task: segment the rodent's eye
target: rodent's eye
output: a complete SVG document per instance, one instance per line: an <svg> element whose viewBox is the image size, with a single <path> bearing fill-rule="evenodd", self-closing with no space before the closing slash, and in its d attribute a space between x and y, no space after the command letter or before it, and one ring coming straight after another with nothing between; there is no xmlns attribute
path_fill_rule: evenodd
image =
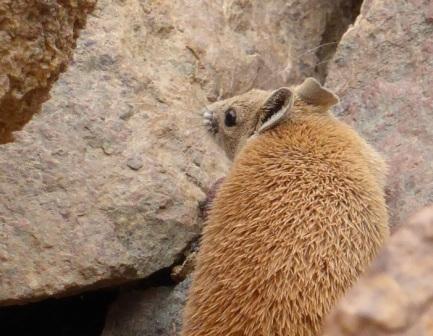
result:
<svg viewBox="0 0 433 336"><path fill-rule="evenodd" d="M225 113L225 124L227 127L231 127L236 125L236 113L234 109L230 108Z"/></svg>

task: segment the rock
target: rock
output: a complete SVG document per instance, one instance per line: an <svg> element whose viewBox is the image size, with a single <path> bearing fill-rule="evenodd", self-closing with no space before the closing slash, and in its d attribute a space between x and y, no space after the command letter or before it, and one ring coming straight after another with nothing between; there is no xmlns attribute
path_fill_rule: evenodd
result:
<svg viewBox="0 0 433 336"><path fill-rule="evenodd" d="M398 336L433 335L433 262L432 256L433 207L427 208L417 213L406 225L406 219L414 210L433 202L433 173L431 169L433 138L433 79L431 75L433 70L433 43L432 26L428 15L431 2L427 0L413 1L396 0L391 6L384 0L368 0L363 3L360 16L353 27L344 35L329 70L327 85L339 94L342 102L336 111L338 116L351 124L357 129L384 154L390 167L388 191L388 200L391 217L391 223L396 231L368 273L342 301L330 319L326 335L339 336L346 335L367 336L391 335Z"/></svg>
<svg viewBox="0 0 433 336"><path fill-rule="evenodd" d="M205 187L226 172L227 161L201 128L201 119L194 114L202 104L190 96L201 90L183 70L187 66L195 67L195 59L185 47L182 33L163 29L170 17L167 6L142 6L140 1L107 1L101 0L78 41L73 62L50 91L52 97L17 136L15 142L0 146L0 274L0 305L21 303L51 296L61 296L93 288L113 285L147 276L162 268L168 267L200 231L201 225L197 204L204 196Z"/></svg>
<svg viewBox="0 0 433 336"><path fill-rule="evenodd" d="M133 336L137 335L146 336L177 336L181 328L182 316L183 307L186 301L188 288L192 279L188 278L174 288L164 287L150 288L144 291L135 290L130 292L123 293L110 308L106 321L107 321L102 336Z"/></svg>
<svg viewBox="0 0 433 336"><path fill-rule="evenodd" d="M268 88L289 84L315 71L316 49L327 26L327 17L341 2L325 2L321 0L297 1L195 1L191 0L146 2L135 0L100 0L78 39L73 61L51 89L51 98L24 128L15 134L14 142L0 146L0 209L0 305L23 303L51 296L59 296L142 278L171 265L202 228L197 203L204 198L207 186L226 173L228 162L222 153L206 135L197 112L210 100L241 93L254 86ZM35 1L45 14L43 19L29 6L28 10L22 7L23 1L3 1L2 15L15 5L20 11L7 13L18 23L20 14L45 22L52 36L35 23L30 30L34 39L8 40L8 33L2 35L2 48L11 48L26 66L13 63L8 69L21 71L17 75L20 90L16 97L24 97L35 88L46 87L57 77L54 73L64 67L77 32L70 27L81 27L90 1L40 1ZM33 49L40 52L40 59L27 53L33 40L42 41L47 36L47 49ZM0 83L8 86L12 77L2 73ZM140 157L139 162L128 163L128 159ZM33 23L23 20L22 24L30 27ZM25 75L36 73L38 80ZM17 98L17 106L24 104ZM302 62L297 61L302 51Z"/></svg>
<svg viewBox="0 0 433 336"><path fill-rule="evenodd" d="M138 170L143 167L143 162L142 158L138 156L134 156L134 157L129 158L127 162L127 166L133 170Z"/></svg>
<svg viewBox="0 0 433 336"><path fill-rule="evenodd" d="M323 77L326 72L325 66L329 61L341 36L357 15L361 2L360 0L343 1L319 0L295 1L280 0L264 1L228 0L223 2L223 7L218 3L206 1L202 5L192 1L181 1L179 11L188 15L177 15L186 28L190 19L190 13L198 13L213 11L212 17L199 15L194 18L194 24L202 28L189 36L187 47L208 73L212 73L212 81L198 73L197 80L204 84L207 89L207 98L211 101L247 91L252 88L276 88L280 86L302 82L306 76ZM227 66L226 59L230 59L231 64ZM219 42L214 43L215 37Z"/></svg>
<svg viewBox="0 0 433 336"><path fill-rule="evenodd" d="M41 103L47 99L50 86L58 77L59 73L64 70L71 57L79 31L84 25L87 15L93 8L97 0L61 0L2 0L0 4L0 15L2 23L0 33L0 144L11 140L11 132L21 128L40 108Z"/></svg>
<svg viewBox="0 0 433 336"><path fill-rule="evenodd" d="M388 192L391 225L396 226L403 223L413 210L433 202L433 171L430 166L433 159L433 121L432 117L433 105L433 43L432 24L429 18L432 6L431 0L421 0L413 1L397 0L391 5L385 0L366 0L363 5L360 16L344 36L339 46L333 62L330 66L326 85L335 90L341 98L341 104L336 110L337 115L355 127L387 158L390 169Z"/></svg>
<svg viewBox="0 0 433 336"><path fill-rule="evenodd" d="M330 318L326 335L333 336L383 336L387 335L400 336L422 336L433 335L433 260L432 256L433 250L432 238L433 226L433 205L417 213L408 224L398 229L378 258L371 269L348 294L342 301Z"/></svg>

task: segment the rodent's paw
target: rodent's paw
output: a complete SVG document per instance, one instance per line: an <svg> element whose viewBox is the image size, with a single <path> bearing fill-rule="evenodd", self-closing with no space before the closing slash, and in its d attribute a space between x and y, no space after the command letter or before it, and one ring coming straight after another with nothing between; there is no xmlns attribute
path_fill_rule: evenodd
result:
<svg viewBox="0 0 433 336"><path fill-rule="evenodd" d="M215 181L210 188L204 200L200 201L198 206L201 214L204 220L207 220L208 214L218 190L225 178L223 177Z"/></svg>
<svg viewBox="0 0 433 336"><path fill-rule="evenodd" d="M190 251L188 255L185 258L185 259L182 264L174 266L171 271L170 277L176 284L181 282L186 279L188 275L192 274L195 268L197 251Z"/></svg>

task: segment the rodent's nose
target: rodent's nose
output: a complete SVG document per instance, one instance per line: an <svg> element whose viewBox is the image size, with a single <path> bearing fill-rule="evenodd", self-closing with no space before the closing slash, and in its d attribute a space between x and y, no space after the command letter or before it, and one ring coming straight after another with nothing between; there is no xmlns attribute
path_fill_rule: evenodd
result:
<svg viewBox="0 0 433 336"><path fill-rule="evenodd" d="M203 125L206 127L208 131L214 134L216 134L218 131L218 123L216 119L214 117L212 111L206 108L204 108L202 113L203 117Z"/></svg>

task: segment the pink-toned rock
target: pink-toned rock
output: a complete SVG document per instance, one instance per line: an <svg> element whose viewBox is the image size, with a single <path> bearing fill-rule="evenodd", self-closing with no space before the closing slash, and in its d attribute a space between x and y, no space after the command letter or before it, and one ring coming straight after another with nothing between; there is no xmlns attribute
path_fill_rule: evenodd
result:
<svg viewBox="0 0 433 336"><path fill-rule="evenodd" d="M431 164L433 160L433 75L433 40L431 14L432 4L430 0L396 0L391 3L383 0L366 0L362 7L361 14L354 25L343 37L329 71L327 85L335 90L341 98L341 104L336 110L338 116L353 125L384 154L388 161L390 169L388 190L391 225L400 225L413 210L433 202L433 170Z"/></svg>
<svg viewBox="0 0 433 336"><path fill-rule="evenodd" d="M341 98L341 104L337 109L337 114L350 123L369 139L387 157L390 168L388 193L391 222L396 231L368 273L343 300L330 319L326 335L339 336L380 336L385 335L404 336L422 336L433 335L433 207L426 208L415 214L408 224L406 219L417 209L433 202L433 171L431 165L433 158L433 57L433 27L431 17L431 0L396 0L391 3L381 0L366 0L363 5L360 16L353 27L344 35L329 71L327 85L337 91Z"/></svg>
<svg viewBox="0 0 433 336"><path fill-rule="evenodd" d="M433 206L422 210L413 217L409 223L398 229L378 258L371 269L348 294L342 301L330 319L326 336L383 336L387 335L402 336L428 336L433 335L433 242L431 234L433 227Z"/></svg>

